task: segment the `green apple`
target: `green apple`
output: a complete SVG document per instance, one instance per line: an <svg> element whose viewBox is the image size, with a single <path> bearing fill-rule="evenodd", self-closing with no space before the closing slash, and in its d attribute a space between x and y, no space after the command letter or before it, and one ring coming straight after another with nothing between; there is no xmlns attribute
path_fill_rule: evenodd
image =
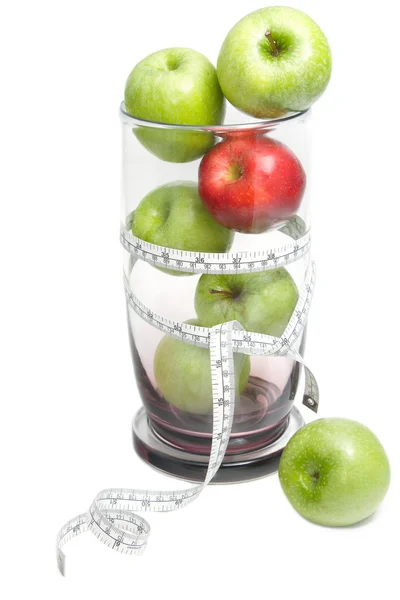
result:
<svg viewBox="0 0 400 600"><path fill-rule="evenodd" d="M156 350L154 358L154 373L158 388L168 402L177 408L195 414L206 414L212 412L212 385L210 363L210 353L209 349L192 345L166 335L161 340ZM250 372L250 356L236 352L234 356L236 387L236 394L241 393L246 387ZM187 323L194 325L200 325L200 321L196 319L190 319Z"/></svg>
<svg viewBox="0 0 400 600"><path fill-rule="evenodd" d="M125 109L131 116L147 121L165 124L203 126L221 124L225 110L225 102L214 67L206 57L197 51L186 48L169 48L151 54L138 63L131 72L126 82L125 91ZM189 162L202 156L214 144L214 137L210 132L185 130L184 128L157 128L148 123L134 129L135 135L148 150L163 160L174 162Z"/></svg>
<svg viewBox="0 0 400 600"><path fill-rule="evenodd" d="M290 319L298 299L298 291L294 281L286 269L280 268L261 272L230 275L202 275L196 288L195 301L196 313L204 326L211 327L219 323L236 320L247 330L274 336L282 335Z"/></svg>
<svg viewBox="0 0 400 600"><path fill-rule="evenodd" d="M248 15L238 22L229 32L221 48L217 64L217 73L222 90L228 100L241 111L259 118L273 118L281 116L290 111L301 111L310 107L324 91L329 81L331 73L331 54L328 42L324 34L315 22L304 13L296 9L282 6L275 6L258 10Z"/></svg>
<svg viewBox="0 0 400 600"><path fill-rule="evenodd" d="M133 235L147 242L174 249L197 252L223 253L229 251L235 233L218 224L204 206L199 197L196 183L179 181L158 187L143 198L133 214L132 229ZM165 270L170 274L183 275L187 273L171 270Z"/></svg>
<svg viewBox="0 0 400 600"><path fill-rule="evenodd" d="M313 422L300 429L289 441L282 455L279 467L279 477L284 492L292 506L305 518L318 524L330 526L343 526L355 524L371 515L382 501L388 489L390 481L390 465L384 449L374 433L367 427L353 420L338 418L325 418Z"/></svg>

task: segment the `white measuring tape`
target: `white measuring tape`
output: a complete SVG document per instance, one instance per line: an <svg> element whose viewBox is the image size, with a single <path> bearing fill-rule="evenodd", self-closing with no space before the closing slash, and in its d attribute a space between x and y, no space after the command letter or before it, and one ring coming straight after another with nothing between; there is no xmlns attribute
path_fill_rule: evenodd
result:
<svg viewBox="0 0 400 600"><path fill-rule="evenodd" d="M289 323L280 338L246 331L235 321L207 328L172 321L150 310L134 295L126 278L125 289L128 305L143 319L164 333L195 345L210 348L213 404L213 426L210 458L204 482L183 490L161 491L113 488L104 490L96 496L87 512L83 513L66 523L57 535L57 564L61 573L65 575L65 555L62 548L71 538L89 530L102 542L114 550L128 554L141 554L146 547L151 527L137 512L159 511L167 512L181 508L195 499L216 474L222 462L230 437L235 407L235 393L234 352L249 354L284 356L295 360L304 366L305 380L303 403L316 413L319 401L318 385L312 373L298 352L293 349L295 343L303 332L313 294L315 279L315 267L312 263L306 275L305 284ZM251 272L275 268L295 261L308 252L310 247L310 236L305 231L304 222L297 217L280 230L292 237L292 241L281 247L253 253L219 254L193 253L164 248L136 239L124 226L121 231L121 242L134 258L165 268L195 273L205 272L222 273Z"/></svg>
<svg viewBox="0 0 400 600"><path fill-rule="evenodd" d="M310 250L310 231L306 231L306 225L300 217L296 216L278 230L290 237L290 241L279 247L251 252L225 253L212 253L192 252L162 247L142 240L131 234L132 214L127 218L126 226L121 227L120 237L122 245L131 255L155 266L182 272L195 273L235 274L239 272L255 272L273 269L290 264L298 260Z"/></svg>

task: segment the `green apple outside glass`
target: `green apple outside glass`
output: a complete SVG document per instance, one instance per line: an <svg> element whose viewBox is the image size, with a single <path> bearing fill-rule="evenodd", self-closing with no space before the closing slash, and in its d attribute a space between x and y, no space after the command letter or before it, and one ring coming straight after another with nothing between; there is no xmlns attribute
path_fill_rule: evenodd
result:
<svg viewBox="0 0 400 600"><path fill-rule="evenodd" d="M204 327L210 327L228 321L237 320L244 329L277 337L282 335L291 317L298 299L298 292L295 282L287 270L282 268L260 272L229 275L202 275L197 286L195 296L195 306L197 315Z"/></svg>
<svg viewBox="0 0 400 600"><path fill-rule="evenodd" d="M229 32L221 48L217 64L217 73L222 90L228 100L240 110L258 118L273 118L281 116L290 111L302 111L308 108L321 96L329 82L331 71L331 54L328 42L324 34L315 22L304 13L296 9L282 6L275 6L258 10L241 19Z"/></svg>
<svg viewBox="0 0 400 600"><path fill-rule="evenodd" d="M390 481L390 465L384 449L376 436L365 426L353 420L337 418L325 418L312 422L301 429L291 438L282 455L279 467L279 476L283 491L294 508L305 518L318 524L329 526L345 526L354 524L370 516L382 501L388 489Z"/></svg>
<svg viewBox="0 0 400 600"><path fill-rule="evenodd" d="M143 198L133 214L132 229L133 235L147 242L174 249L197 252L226 252L230 249L235 233L218 224L206 209L199 198L196 183L179 181L156 188ZM167 273L175 275L188 275L188 273L165 269Z"/></svg>
<svg viewBox="0 0 400 600"><path fill-rule="evenodd" d="M209 349L192 345L166 335L161 340L156 350L154 358L154 371L157 384L159 389L167 401L178 409L195 414L208 414L212 412L212 386L210 360L210 353ZM250 372L250 359L247 355L235 353L234 359L237 394L242 392L247 384ZM192 319L185 323L196 325L201 325L200 320Z"/></svg>
<svg viewBox="0 0 400 600"><path fill-rule="evenodd" d="M206 57L197 51L186 48L169 48L151 54L137 64L128 77L125 88L125 109L132 116L146 121L174 125L186 125L199 126L220 124L223 120L225 109L225 102L214 67ZM179 128L170 128L160 129L144 123L133 131L143 146L159 158L166 161L182 163L192 161L202 156L214 144L214 137L210 132L186 130Z"/></svg>

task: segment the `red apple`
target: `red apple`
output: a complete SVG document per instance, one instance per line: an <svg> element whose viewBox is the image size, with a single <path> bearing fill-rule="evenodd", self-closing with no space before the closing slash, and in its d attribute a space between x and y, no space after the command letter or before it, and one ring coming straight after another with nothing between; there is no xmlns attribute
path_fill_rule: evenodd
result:
<svg viewBox="0 0 400 600"><path fill-rule="evenodd" d="M204 204L217 222L227 228L246 233L260 233L294 215L299 207L305 190L306 176L299 160L288 147L277 141L265 136L245 136L229 138L214 146L202 159L199 170L199 194Z"/></svg>

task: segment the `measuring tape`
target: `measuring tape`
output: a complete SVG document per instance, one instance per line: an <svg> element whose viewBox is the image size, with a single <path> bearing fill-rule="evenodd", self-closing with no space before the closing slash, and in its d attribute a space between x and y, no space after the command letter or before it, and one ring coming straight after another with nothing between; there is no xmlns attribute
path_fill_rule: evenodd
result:
<svg viewBox="0 0 400 600"><path fill-rule="evenodd" d="M171 270L192 273L236 274L240 272L255 272L273 269L286 266L296 261L309 252L310 248L310 230L306 231L306 225L300 217L295 216L278 230L292 239L281 246L273 248L250 252L226 253L214 253L192 252L167 248L146 242L134 236L131 232L133 213L131 213L126 220L126 225L121 225L120 238L123 247L135 258L140 259L152 265Z"/></svg>
<svg viewBox="0 0 400 600"><path fill-rule="evenodd" d="M315 267L313 262L307 272L304 286L290 320L281 338L245 331L238 322L234 321L208 328L176 322L159 315L144 305L131 290L128 279L124 280L126 297L129 308L154 327L167 334L185 342L210 349L210 362L212 382L213 429L210 458L204 482L183 490L161 491L110 488L103 490L96 496L87 512L79 515L64 525L57 537L57 562L60 573L65 574L65 555L62 548L72 538L86 531L90 531L103 543L113 549L126 554L140 554L145 550L150 532L150 525L137 512L167 512L181 508L194 500L209 483L220 467L229 441L235 407L235 390L234 351L249 354L283 356L294 359L304 366L305 386L302 403L316 413L318 408L319 394L317 382L301 356L293 347L302 334L310 306L315 284ZM289 264L309 252L310 238L301 219L297 217L280 230L293 239L282 247L252 253L216 254L185 252L153 245L134 237L124 226L121 230L121 242L134 258L133 267L137 259L165 268L195 273L206 272L223 273L252 272Z"/></svg>

